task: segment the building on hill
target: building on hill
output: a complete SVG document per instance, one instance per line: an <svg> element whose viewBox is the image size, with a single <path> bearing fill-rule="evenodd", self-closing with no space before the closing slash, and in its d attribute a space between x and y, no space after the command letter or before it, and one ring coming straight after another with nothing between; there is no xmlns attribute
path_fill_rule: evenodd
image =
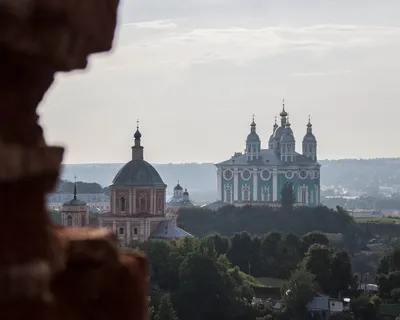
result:
<svg viewBox="0 0 400 320"><path fill-rule="evenodd" d="M137 126L137 130L134 136L134 146L132 146L132 159L122 167L115 177L110 188L110 212L105 214L99 215L99 226L105 227L112 230L116 233L121 246L125 246L134 241L146 241L158 227L160 223L166 222L176 224L175 220L166 216L166 204L165 200L167 187L154 167L144 160L143 149L141 142L142 136Z"/></svg>
<svg viewBox="0 0 400 320"><path fill-rule="evenodd" d="M228 160L215 164L217 171L217 179L218 201L239 205L253 204L257 205L277 205L280 201L282 188L287 183L291 183L295 193L297 203L304 205L315 205L320 203L320 165L317 161L317 141L313 133L310 119L308 120L306 133L302 141L302 154L296 152L296 144L295 137L290 124L288 115L283 104L279 126L275 118L272 133L268 141L268 148L262 149L261 140L256 131L256 124L254 118L250 126L250 131L246 140L246 147L244 153L236 153Z"/></svg>
<svg viewBox="0 0 400 320"><path fill-rule="evenodd" d="M77 192L76 181L74 185L74 190L73 199L63 204L61 210L60 214L61 220L61 225L69 227L81 227L90 225L89 216L89 209L87 203L77 198Z"/></svg>
<svg viewBox="0 0 400 320"><path fill-rule="evenodd" d="M178 181L177 185L174 188L174 193L172 197L167 201L167 212L169 213L176 214L179 209L182 208L194 207L195 206L191 200L190 201L189 193L186 188L185 188L184 192Z"/></svg>

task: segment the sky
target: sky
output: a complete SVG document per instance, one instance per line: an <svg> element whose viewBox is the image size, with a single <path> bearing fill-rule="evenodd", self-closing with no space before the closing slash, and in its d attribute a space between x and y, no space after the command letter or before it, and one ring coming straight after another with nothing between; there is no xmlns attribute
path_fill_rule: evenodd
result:
<svg viewBox="0 0 400 320"><path fill-rule="evenodd" d="M253 113L262 143L262 148L266 148L275 118L281 110L282 99L284 99L296 140L296 150L301 152L301 142L306 130L307 119L310 114L318 144L319 159L394 157L400 156L400 145L397 141L400 131L400 93L398 89L400 81L400 1L396 0L198 0L126 0L121 2L114 46L112 52L93 55L86 70L57 75L55 83L47 93L40 107L41 122L49 144L67 146L64 163L91 163L124 162L130 160L134 132L139 118L146 161L153 163L213 162L229 159L235 152L243 152Z"/></svg>

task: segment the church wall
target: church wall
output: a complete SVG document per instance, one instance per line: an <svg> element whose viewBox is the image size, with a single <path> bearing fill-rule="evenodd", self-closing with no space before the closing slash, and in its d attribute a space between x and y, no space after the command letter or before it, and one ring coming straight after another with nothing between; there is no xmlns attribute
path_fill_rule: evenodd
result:
<svg viewBox="0 0 400 320"><path fill-rule="evenodd" d="M269 196L269 200L264 200L267 201L273 201L273 183L272 168L267 168L270 172L270 178L267 180L265 180L261 177L262 171L267 169L265 168L261 169L260 169L257 175L257 191L256 189L257 194L257 198L259 201L263 201L263 190L268 189Z"/></svg>
<svg viewBox="0 0 400 320"><path fill-rule="evenodd" d="M145 212L150 212L151 193L151 189L142 189L138 188L137 190L136 188L136 213Z"/></svg>
<svg viewBox="0 0 400 320"><path fill-rule="evenodd" d="M238 183L238 200L241 201L245 201L244 196L245 190L248 190L249 194L249 199L246 201L253 201L254 199L253 179L253 175L252 173L253 169L248 168L244 168L239 170L238 177L239 182ZM247 180L243 179L242 174L243 171L250 171L250 178Z"/></svg>
<svg viewBox="0 0 400 320"><path fill-rule="evenodd" d="M120 205L120 200L123 196L125 199L125 210L122 212L126 213L130 212L130 207L129 190L128 188L117 188L115 189L116 207L116 213L120 214L121 213L122 213L120 209L121 209Z"/></svg>
<svg viewBox="0 0 400 320"><path fill-rule="evenodd" d="M156 208L155 213L164 213L165 211L165 205L166 201L165 196L166 192L165 189L161 188L157 188L155 193L156 195Z"/></svg>

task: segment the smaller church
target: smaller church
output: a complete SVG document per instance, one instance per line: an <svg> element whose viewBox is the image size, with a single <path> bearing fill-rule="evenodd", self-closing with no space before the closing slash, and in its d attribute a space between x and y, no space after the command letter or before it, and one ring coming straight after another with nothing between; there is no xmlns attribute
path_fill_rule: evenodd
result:
<svg viewBox="0 0 400 320"><path fill-rule="evenodd" d="M176 239L187 236L191 236L190 234L176 226L176 220L166 215L166 190L167 186L163 181L156 169L144 159L144 148L141 143L142 135L137 124L137 129L134 135L134 144L131 148L131 160L126 163L116 175L110 188L110 212L99 215L99 226L107 228L116 233L121 247L131 244L133 242L142 242L150 239L167 240Z"/></svg>
<svg viewBox="0 0 400 320"><path fill-rule="evenodd" d="M195 206L191 200L190 201L189 193L186 188L185 188L184 192L178 180L177 184L174 188L174 192L173 197L170 198L167 202L167 213L171 214L175 214L177 213L179 209L184 208L194 207Z"/></svg>
<svg viewBox="0 0 400 320"><path fill-rule="evenodd" d="M77 186L75 181L74 185L74 189L73 200L66 202L62 205L61 216L61 225L69 227L81 227L88 226L90 221L89 220L89 209L86 203L82 201L77 198Z"/></svg>

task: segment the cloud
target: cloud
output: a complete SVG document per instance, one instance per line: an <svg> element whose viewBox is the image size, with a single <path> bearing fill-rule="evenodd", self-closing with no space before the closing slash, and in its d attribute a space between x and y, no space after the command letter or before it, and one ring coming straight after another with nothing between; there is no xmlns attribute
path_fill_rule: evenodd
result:
<svg viewBox="0 0 400 320"><path fill-rule="evenodd" d="M123 28L127 28L132 27L139 29L150 29L163 30L167 29L176 28L177 26L175 23L170 20L154 20L156 21L151 21L135 22L123 24Z"/></svg>
<svg viewBox="0 0 400 320"><path fill-rule="evenodd" d="M331 70L333 71L317 72L303 72L293 73L289 75L292 77L315 77L324 76L341 75L348 74L352 73L352 70Z"/></svg>
<svg viewBox="0 0 400 320"><path fill-rule="evenodd" d="M223 60L232 62L237 65L246 65L256 60L287 53L303 51L313 57L318 58L345 50L357 50L371 48L380 48L384 46L396 46L400 48L400 28L395 27L330 24L325 24L297 27L285 25L256 28L249 28L233 26L221 28L205 28L182 25L173 20L153 20L126 24L122 26L117 47L111 59L105 61L109 64L124 65L126 70L133 68L155 68L168 66L189 67L193 64L206 63Z"/></svg>

